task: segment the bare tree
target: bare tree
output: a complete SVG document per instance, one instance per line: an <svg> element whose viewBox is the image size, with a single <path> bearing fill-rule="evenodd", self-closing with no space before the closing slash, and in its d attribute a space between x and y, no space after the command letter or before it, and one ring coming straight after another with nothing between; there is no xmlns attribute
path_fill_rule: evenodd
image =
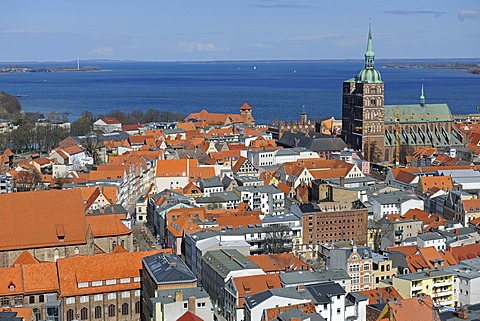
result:
<svg viewBox="0 0 480 321"><path fill-rule="evenodd" d="M40 176L37 171L33 170L31 171L21 171L17 174L15 178L15 182L16 188L18 192L27 191L34 191L40 181Z"/></svg>
<svg viewBox="0 0 480 321"><path fill-rule="evenodd" d="M293 246L292 243L292 238L290 235L291 230L288 226L284 225L273 225L269 226L263 227L263 233L265 234L264 247L264 251L269 254L276 253L290 252Z"/></svg>

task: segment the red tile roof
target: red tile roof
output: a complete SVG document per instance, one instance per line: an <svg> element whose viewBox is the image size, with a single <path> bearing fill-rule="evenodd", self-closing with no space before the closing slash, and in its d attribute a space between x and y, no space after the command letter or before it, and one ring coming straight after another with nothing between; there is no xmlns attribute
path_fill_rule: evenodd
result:
<svg viewBox="0 0 480 321"><path fill-rule="evenodd" d="M17 258L13 263L12 266L20 265L21 264L25 265L30 264L38 264L39 262L38 260L34 258L32 254L31 254L26 250L24 250Z"/></svg>
<svg viewBox="0 0 480 321"><path fill-rule="evenodd" d="M0 250L27 249L53 246L75 244L82 244L86 243L87 228L84 212L84 207L80 191L74 189L70 190L57 190L16 193L0 194L0 204L2 204L2 233L0 233ZM65 233L64 240L57 232L59 226L62 226Z"/></svg>
<svg viewBox="0 0 480 321"><path fill-rule="evenodd" d="M123 224L120 219L120 215L114 214L102 214L100 215L86 216L86 223L91 227L94 237L118 236L123 235L128 235L133 232Z"/></svg>
<svg viewBox="0 0 480 321"><path fill-rule="evenodd" d="M101 118L102 121L106 124L121 124L118 120L112 117L104 117L106 118Z"/></svg>
<svg viewBox="0 0 480 321"><path fill-rule="evenodd" d="M233 278L233 282L238 293L239 302L238 303L238 307L243 308L244 304L244 297L256 294L265 291L276 288L280 288L282 287L279 275L277 272L272 274L265 274L249 276L235 277Z"/></svg>
<svg viewBox="0 0 480 321"><path fill-rule="evenodd" d="M388 287L360 291L360 293L368 297L369 301L369 304L374 304L383 303L387 302L392 299L403 299L403 298L392 285Z"/></svg>
<svg viewBox="0 0 480 321"><path fill-rule="evenodd" d="M93 256L76 256L68 258L62 258L57 261L58 271L58 277L60 285L60 292L62 296L70 296L85 295L97 293L114 292L140 289L140 282L134 282L134 277L140 277L140 271L142 268L142 258L161 252L167 252L171 253L171 249L137 252L132 252L109 254L100 254ZM92 286L92 281L102 281L102 286ZM116 284L106 285L105 280L116 280ZM120 283L120 279L129 278L130 283ZM83 283L88 282L88 287L78 287L78 283Z"/></svg>
<svg viewBox="0 0 480 321"><path fill-rule="evenodd" d="M259 266L263 270L268 273L275 272L285 271L306 270L310 270L311 268L308 264L299 259L292 253L281 253L277 254L270 254L254 255L246 257Z"/></svg>
<svg viewBox="0 0 480 321"><path fill-rule="evenodd" d="M177 321L205 321L199 317L191 312L190 311L186 311L182 316L177 319Z"/></svg>

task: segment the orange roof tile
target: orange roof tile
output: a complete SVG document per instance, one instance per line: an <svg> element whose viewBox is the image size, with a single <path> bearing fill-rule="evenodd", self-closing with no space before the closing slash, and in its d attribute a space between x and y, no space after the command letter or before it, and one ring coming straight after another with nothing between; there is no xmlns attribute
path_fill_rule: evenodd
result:
<svg viewBox="0 0 480 321"><path fill-rule="evenodd" d="M69 155L73 155L75 154L84 152L84 151L81 147L77 145L73 145L62 149L63 151Z"/></svg>
<svg viewBox="0 0 480 321"><path fill-rule="evenodd" d="M202 228L193 220L182 217L180 217L173 221L167 226L167 230L176 238L180 238L183 237L184 232L189 234L193 234L197 232L202 230Z"/></svg>
<svg viewBox="0 0 480 321"><path fill-rule="evenodd" d="M277 254L268 254L256 255L248 256L249 259L267 273L272 272L303 270L310 270L311 268L308 264L299 259L292 253L279 253Z"/></svg>
<svg viewBox="0 0 480 321"><path fill-rule="evenodd" d="M312 302L306 302L308 303L295 304L291 304L284 306L278 306L274 308L265 309L264 312L264 317L266 314L266 318L265 320L262 316L262 321L271 321L276 320L278 315L286 311L294 308L297 309L305 314L316 314L315 304ZM293 321L294 319L289 320Z"/></svg>
<svg viewBox="0 0 480 321"><path fill-rule="evenodd" d="M21 266L15 266L10 268L0 269L0 296L6 296L15 295L24 293L24 291ZM10 290L11 285L13 290Z"/></svg>
<svg viewBox="0 0 480 321"><path fill-rule="evenodd" d="M34 258L32 254L31 254L26 250L24 250L17 258L13 263L12 266L20 265L21 264L25 265L30 264L38 264L39 262L38 260Z"/></svg>
<svg viewBox="0 0 480 321"><path fill-rule="evenodd" d="M239 225L245 228L250 224L256 225L257 224L262 224L262 222L259 217L260 216L247 215L249 216L225 216L217 217L216 220L219 226L221 227L232 226L234 230L235 229L238 229Z"/></svg>
<svg viewBox="0 0 480 321"><path fill-rule="evenodd" d="M45 263L25 265L22 265L23 276L24 280L24 291L27 293L42 293L57 292L59 288L57 270L56 263L52 262Z"/></svg>
<svg viewBox="0 0 480 321"><path fill-rule="evenodd" d="M418 249L417 245L412 245L408 246L396 246L388 247L388 250L393 251L397 251L403 253L407 255L412 255L416 253Z"/></svg>
<svg viewBox="0 0 480 321"><path fill-rule="evenodd" d="M392 299L403 299L403 298L392 285L388 287L360 291L360 293L368 297L369 301L369 304L374 304L383 303L387 302Z"/></svg>
<svg viewBox="0 0 480 321"><path fill-rule="evenodd" d="M126 125L122 124L122 130L125 131L137 131L144 127L144 124L128 124Z"/></svg>
<svg viewBox="0 0 480 321"><path fill-rule="evenodd" d="M282 287L279 275L277 272L272 274L264 274L248 276L233 277L233 282L238 293L239 303L239 307L243 309L244 303L244 297L256 294L265 291L276 288L280 288Z"/></svg>
<svg viewBox="0 0 480 321"><path fill-rule="evenodd" d="M127 235L133 232L123 224L120 219L119 215L113 214L99 214L101 215L86 216L86 223L91 227L94 237L116 236L123 235Z"/></svg>
<svg viewBox="0 0 480 321"><path fill-rule="evenodd" d="M180 122L182 123L177 123L177 128L179 129L183 129L184 131L188 131L195 130L195 128L194 123L190 122Z"/></svg>
<svg viewBox="0 0 480 321"><path fill-rule="evenodd" d="M194 168L190 168L190 181L197 181L198 178L210 178L216 176L215 173L215 168L212 166L201 166Z"/></svg>
<svg viewBox="0 0 480 321"><path fill-rule="evenodd" d="M85 295L97 293L113 292L140 289L140 282L134 282L133 277L140 277L140 271L142 268L142 258L158 253L163 252L172 253L170 248L169 249L157 250L137 252L129 252L110 254L100 254L92 256L77 256L66 258L61 258L57 261L58 271L58 277L60 285L60 292L62 296L70 296ZM115 285L106 285L105 280L117 280ZM120 283L118 279L130 278L130 283ZM92 281L102 281L102 286L92 286ZM78 287L78 283L83 283L89 282L88 287Z"/></svg>
<svg viewBox="0 0 480 321"><path fill-rule="evenodd" d="M401 321L411 321L413 315L415 320L420 320L424 321L431 320L437 320L439 319L437 311L431 308L434 306L431 297L427 296L419 300L418 298L405 299L398 301L392 301L387 303L392 320Z"/></svg>
<svg viewBox="0 0 480 321"><path fill-rule="evenodd" d="M189 311L186 311L182 316L177 319L177 321L204 321L204 320L196 315Z"/></svg>
<svg viewBox="0 0 480 321"><path fill-rule="evenodd" d="M421 187L424 192L434 187L441 188L439 189L446 190L452 190L453 188L453 184L451 176L424 176L419 178L419 183Z"/></svg>
<svg viewBox="0 0 480 321"><path fill-rule="evenodd" d="M112 117L104 117L106 118L101 118L102 121L106 124L121 124L118 120Z"/></svg>
<svg viewBox="0 0 480 321"><path fill-rule="evenodd" d="M16 193L0 194L0 204L2 204L2 233L0 233L0 250L26 249L61 245L63 246L71 244L83 244L86 242L87 226L85 220L84 209L80 191L73 189L71 190L57 190ZM57 233L56 226L63 226L65 233L63 241Z"/></svg>
<svg viewBox="0 0 480 321"><path fill-rule="evenodd" d="M22 308L16 307L14 308L0 308L0 312L14 312L16 313L16 317L19 318L23 319L23 321L35 320L35 318L33 314L33 309L31 308Z"/></svg>
<svg viewBox="0 0 480 321"><path fill-rule="evenodd" d="M244 103L240 108L240 110L252 110L252 108L248 103Z"/></svg>
<svg viewBox="0 0 480 321"><path fill-rule="evenodd" d="M178 177L182 176L189 177L190 173L193 169L198 167L198 159L176 159L174 160L158 160L156 168L156 177Z"/></svg>
<svg viewBox="0 0 480 321"><path fill-rule="evenodd" d="M469 258L475 258L480 256L480 244L478 243L474 243L476 244L472 244L461 246L449 248L448 253L449 251L452 255L458 262Z"/></svg>

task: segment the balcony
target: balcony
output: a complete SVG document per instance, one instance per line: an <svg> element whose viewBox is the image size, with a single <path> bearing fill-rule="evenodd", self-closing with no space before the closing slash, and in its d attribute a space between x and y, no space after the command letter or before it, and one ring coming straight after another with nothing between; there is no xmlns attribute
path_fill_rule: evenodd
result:
<svg viewBox="0 0 480 321"><path fill-rule="evenodd" d="M436 302L442 306L450 306L454 303L450 300L447 300L443 301L438 301Z"/></svg>
<svg viewBox="0 0 480 321"><path fill-rule="evenodd" d="M420 284L421 285L412 286L411 290L412 292L415 291L422 290L422 285Z"/></svg>
<svg viewBox="0 0 480 321"><path fill-rule="evenodd" d="M448 286L453 285L453 281L444 281L442 282L437 282L433 284L434 289L435 288L437 287Z"/></svg>
<svg viewBox="0 0 480 321"><path fill-rule="evenodd" d="M438 297L449 296L453 294L453 291L449 290L445 290L447 291L443 291L435 292L433 295L433 297L437 298Z"/></svg>

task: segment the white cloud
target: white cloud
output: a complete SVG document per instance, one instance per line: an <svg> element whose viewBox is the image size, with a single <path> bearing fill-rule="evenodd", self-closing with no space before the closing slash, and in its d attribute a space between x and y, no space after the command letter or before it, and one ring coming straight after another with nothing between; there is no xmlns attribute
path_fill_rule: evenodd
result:
<svg viewBox="0 0 480 321"><path fill-rule="evenodd" d="M263 43L254 43L256 44L252 44L247 47L251 48L255 48L262 49L270 48L273 47L269 44Z"/></svg>
<svg viewBox="0 0 480 321"><path fill-rule="evenodd" d="M226 48L222 48L216 47L213 43L193 42L181 42L179 43L178 44L178 48L184 51L190 52L194 51L201 52L212 52L223 51L227 50Z"/></svg>
<svg viewBox="0 0 480 321"><path fill-rule="evenodd" d="M468 18L471 19L480 19L480 11L476 10L461 10L458 15L458 19L461 21Z"/></svg>
<svg viewBox="0 0 480 321"><path fill-rule="evenodd" d="M91 51L92 53L98 56L112 56L114 52L114 49L111 47L97 47Z"/></svg>

